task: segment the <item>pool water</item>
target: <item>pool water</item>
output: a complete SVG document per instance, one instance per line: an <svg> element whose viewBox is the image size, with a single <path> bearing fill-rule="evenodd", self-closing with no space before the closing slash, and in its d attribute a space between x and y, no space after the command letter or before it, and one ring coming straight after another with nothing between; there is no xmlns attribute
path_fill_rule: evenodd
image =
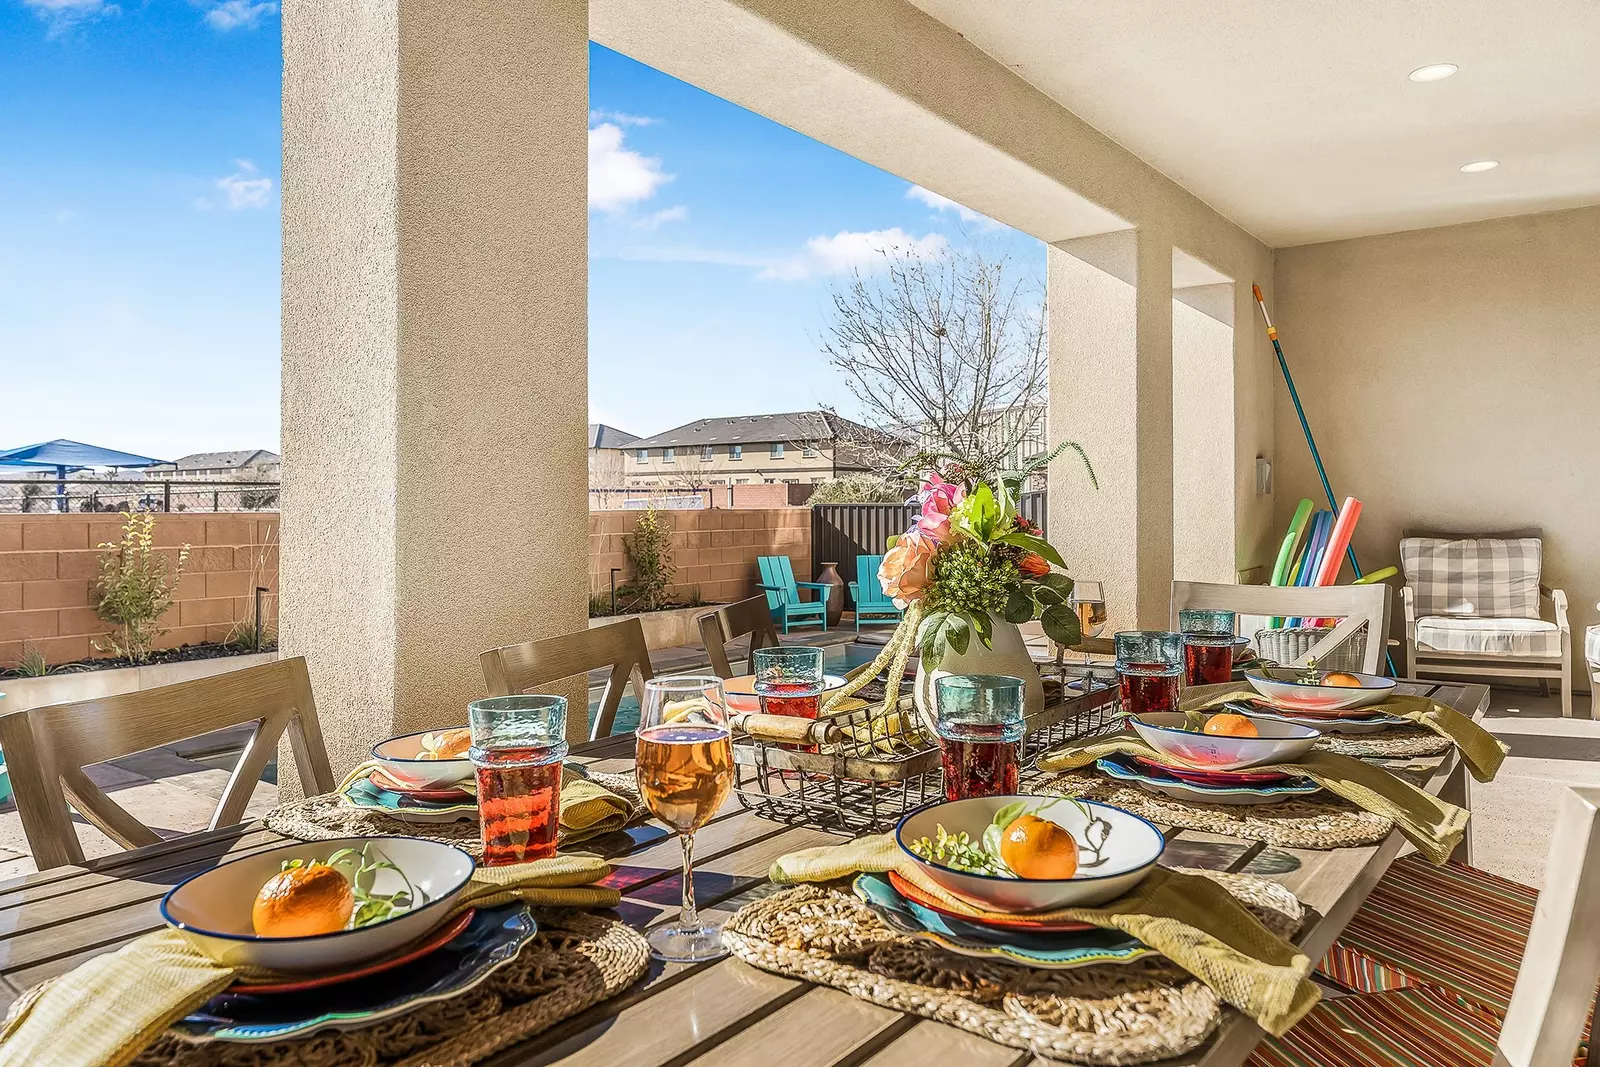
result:
<svg viewBox="0 0 1600 1067"><path fill-rule="evenodd" d="M843 674L857 667L871 662L883 650L880 645L857 642L826 646L824 668L828 673ZM632 732L638 726L640 706L637 696L632 692L630 684L630 690L624 694L619 704L612 734ZM589 712L591 719L598 713L601 698L604 691L602 687L590 690L590 705Z"/></svg>

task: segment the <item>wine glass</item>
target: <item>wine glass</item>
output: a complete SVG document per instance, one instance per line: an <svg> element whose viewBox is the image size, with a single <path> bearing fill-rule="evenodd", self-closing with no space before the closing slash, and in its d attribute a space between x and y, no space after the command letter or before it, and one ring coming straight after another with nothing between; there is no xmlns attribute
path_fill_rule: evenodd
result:
<svg viewBox="0 0 1600 1067"><path fill-rule="evenodd" d="M693 833L711 819L726 801L733 779L731 736L725 697L720 679L713 676L675 676L646 681L636 739L636 773L639 790L653 814L679 835L683 851L682 908L678 923L655 927L646 937L655 955L668 962L698 962L717 958L728 952L722 943L720 924L702 921L697 913L692 880Z"/></svg>
<svg viewBox="0 0 1600 1067"><path fill-rule="evenodd" d="M1078 614L1082 638L1098 637L1102 632L1108 619L1102 582L1097 580L1081 580L1075 582L1073 589L1068 598L1068 602Z"/></svg>

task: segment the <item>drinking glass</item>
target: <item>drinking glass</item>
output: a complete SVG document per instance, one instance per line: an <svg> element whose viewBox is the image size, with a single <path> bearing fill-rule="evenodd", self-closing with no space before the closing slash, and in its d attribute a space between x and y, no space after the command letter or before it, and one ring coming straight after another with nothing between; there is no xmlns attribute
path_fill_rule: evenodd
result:
<svg viewBox="0 0 1600 1067"><path fill-rule="evenodd" d="M562 761L568 749L565 737L567 702L563 696L530 694L495 697L470 702L468 711L472 744L468 754L475 767L483 849L482 865L491 867L520 863L555 855L559 822Z"/></svg>
<svg viewBox="0 0 1600 1067"><path fill-rule="evenodd" d="M946 675L935 680L937 730L940 740L947 801L1015 793L1018 789L1020 744L1024 731L1024 682L1016 677L993 675Z"/></svg>
<svg viewBox="0 0 1600 1067"><path fill-rule="evenodd" d="M1232 611L1208 609L1184 609L1179 611L1179 621L1184 640L1185 685L1217 684L1231 681L1234 655L1237 649L1248 641L1235 637L1236 616Z"/></svg>
<svg viewBox="0 0 1600 1067"><path fill-rule="evenodd" d="M819 712L819 696L824 689L823 648L797 646L779 646L754 650L751 657L755 688L763 713L817 719Z"/></svg>
<svg viewBox="0 0 1600 1067"><path fill-rule="evenodd" d="M702 921L697 913L692 880L693 834L719 810L729 794L733 778L731 741L726 702L720 679L713 676L676 676L646 681L636 739L636 775L641 794L654 815L679 835L683 852L682 907L678 923L656 927L646 936L656 956L670 962L696 962L724 956L720 925Z"/></svg>
<svg viewBox="0 0 1600 1067"><path fill-rule="evenodd" d="M1105 602L1102 582L1090 580L1076 581L1067 601L1078 614L1081 633L1084 638L1097 637L1103 630L1108 618Z"/></svg>
<svg viewBox="0 0 1600 1067"><path fill-rule="evenodd" d="M1159 631L1122 631L1114 635L1115 663L1120 683L1123 712L1134 715L1178 711L1183 671L1183 634Z"/></svg>

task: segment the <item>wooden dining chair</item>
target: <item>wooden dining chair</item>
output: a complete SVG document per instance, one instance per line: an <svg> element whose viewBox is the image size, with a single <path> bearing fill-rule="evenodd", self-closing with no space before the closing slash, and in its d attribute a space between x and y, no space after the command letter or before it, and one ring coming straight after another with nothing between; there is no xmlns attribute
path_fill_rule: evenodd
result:
<svg viewBox="0 0 1600 1067"><path fill-rule="evenodd" d="M599 711L589 726L590 740L611 734L618 707L631 676L638 675L637 693L643 696L643 684L654 676L642 625L637 618L622 621L548 638L487 650L479 657L489 696L523 694L597 669L610 668Z"/></svg>
<svg viewBox="0 0 1600 1067"><path fill-rule="evenodd" d="M21 710L0 716L0 740L23 828L39 869L85 861L68 804L103 833L127 849L150 845L164 839L116 803L84 773L83 768L221 729L253 723L255 729L225 787L207 829L240 824L254 788L287 730L301 779L309 792L331 792L336 785L323 743L304 658L294 657L204 678L136 692Z"/></svg>
<svg viewBox="0 0 1600 1067"><path fill-rule="evenodd" d="M780 642L765 595L759 595L746 600L727 605L700 617L699 624L703 643L708 653L714 672L723 679L735 677L736 673L727 654L727 645L734 640L749 636L748 653L760 648L777 646Z"/></svg>
<svg viewBox="0 0 1600 1067"><path fill-rule="evenodd" d="M1319 618L1339 618L1337 625L1296 660L1284 666L1301 666L1311 659L1321 659L1344 644L1365 625L1367 638L1361 671L1376 675L1386 646L1389 612L1389 589L1381 584L1360 586L1288 587L1173 581L1169 624L1177 631L1179 612L1185 609L1232 610L1238 615Z"/></svg>
<svg viewBox="0 0 1600 1067"><path fill-rule="evenodd" d="M1531 920L1511 994L1503 1008L1466 998L1448 987L1422 983L1388 991L1325 1000L1283 1037L1266 1040L1251 1056L1248 1067L1307 1067L1334 1064L1383 1064L1398 1067L1559 1067L1588 1062L1587 1050L1580 1047L1594 1005L1600 964L1600 788L1568 789L1559 807L1545 873L1545 886ZM1448 915L1451 902L1439 902L1438 922L1471 922L1469 914Z"/></svg>

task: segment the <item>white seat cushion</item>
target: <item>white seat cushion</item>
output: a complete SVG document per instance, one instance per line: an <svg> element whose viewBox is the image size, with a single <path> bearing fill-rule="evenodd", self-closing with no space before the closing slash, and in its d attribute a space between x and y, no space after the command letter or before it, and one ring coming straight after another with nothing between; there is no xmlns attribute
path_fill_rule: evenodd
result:
<svg viewBox="0 0 1600 1067"><path fill-rule="evenodd" d="M1560 633L1555 623L1530 618L1483 618L1444 616L1426 616L1417 620L1416 645L1421 650L1492 656L1506 656L1555 659L1560 657Z"/></svg>
<svg viewBox="0 0 1600 1067"><path fill-rule="evenodd" d="M1586 628L1584 647L1586 661L1596 670L1600 670L1600 624Z"/></svg>

